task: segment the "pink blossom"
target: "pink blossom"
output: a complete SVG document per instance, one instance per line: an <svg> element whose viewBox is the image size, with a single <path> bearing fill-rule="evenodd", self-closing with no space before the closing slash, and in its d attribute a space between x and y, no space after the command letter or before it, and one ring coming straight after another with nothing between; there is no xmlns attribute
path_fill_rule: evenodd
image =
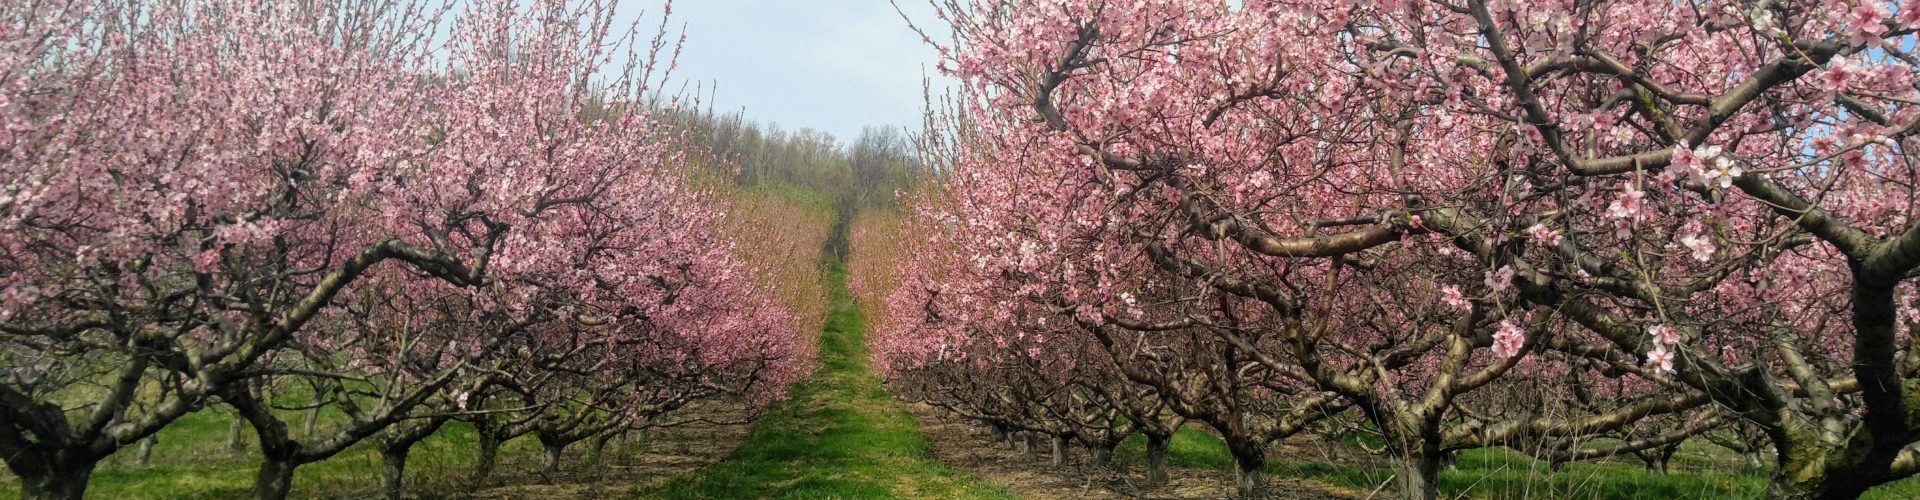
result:
<svg viewBox="0 0 1920 500"><path fill-rule="evenodd" d="M1697 154L1695 149L1690 148L1688 143L1682 140L1673 149L1671 162L1673 167L1689 174L1697 176L1701 170L1703 163L1701 156Z"/></svg>
<svg viewBox="0 0 1920 500"><path fill-rule="evenodd" d="M198 273L211 273L215 271L220 259L220 254L218 250L210 249L199 253L193 258L194 268Z"/></svg>
<svg viewBox="0 0 1920 500"><path fill-rule="evenodd" d="M1710 239L1704 235L1700 234L1684 234L1679 239L1679 243L1690 250L1693 257L1700 262L1709 262L1713 256L1716 248Z"/></svg>
<svg viewBox="0 0 1920 500"><path fill-rule="evenodd" d="M1865 44L1876 40L1888 30L1885 21L1888 14L1885 2L1881 1L1862 1L1856 3L1848 13L1847 24L1852 44Z"/></svg>
<svg viewBox="0 0 1920 500"><path fill-rule="evenodd" d="M1647 353L1647 364L1653 368L1657 373L1665 374L1669 374L1673 372L1673 364L1675 360L1674 354L1664 345L1659 345Z"/></svg>
<svg viewBox="0 0 1920 500"><path fill-rule="evenodd" d="M1547 247L1553 247L1559 245L1563 238L1560 230L1552 229L1541 223L1536 223L1528 228L1526 231L1527 238L1539 245Z"/></svg>
<svg viewBox="0 0 1920 500"><path fill-rule="evenodd" d="M1458 287L1451 285L1444 285L1440 288L1443 294L1443 302L1452 309L1458 311L1465 311L1471 309L1471 302L1465 298Z"/></svg>
<svg viewBox="0 0 1920 500"><path fill-rule="evenodd" d="M1630 184L1623 187L1620 195L1608 206L1607 215L1617 219L1628 219L1637 220L1641 213L1643 200L1645 196L1645 192Z"/></svg>
<svg viewBox="0 0 1920 500"><path fill-rule="evenodd" d="M1494 335L1493 351L1496 356L1505 357L1512 357L1519 354L1525 342L1525 329L1507 320L1500 323Z"/></svg>
<svg viewBox="0 0 1920 500"><path fill-rule="evenodd" d="M1485 280L1486 285L1497 294L1504 294L1513 291L1513 279L1515 275L1514 269L1510 266L1503 266L1487 274Z"/></svg>
<svg viewBox="0 0 1920 500"><path fill-rule="evenodd" d="M1674 329L1666 325L1655 325L1648 327L1648 332L1656 346L1668 346L1675 345L1679 340L1678 332Z"/></svg>
<svg viewBox="0 0 1920 500"><path fill-rule="evenodd" d="M1723 147L1716 145L1708 145L1694 150L1688 157L1691 159L1687 171L1696 179L1706 184L1723 189L1729 189L1736 178L1743 174L1743 169L1729 156L1723 152Z"/></svg>
<svg viewBox="0 0 1920 500"><path fill-rule="evenodd" d="M1819 80L1825 90L1833 92L1840 92L1848 90L1853 81L1858 76L1858 69L1847 60L1843 59L1827 66L1820 75Z"/></svg>

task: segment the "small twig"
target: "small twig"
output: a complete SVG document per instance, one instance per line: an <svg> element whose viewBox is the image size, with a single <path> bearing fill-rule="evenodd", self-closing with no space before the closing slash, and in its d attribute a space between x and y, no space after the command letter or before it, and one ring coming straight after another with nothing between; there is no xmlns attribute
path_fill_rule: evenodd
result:
<svg viewBox="0 0 1920 500"><path fill-rule="evenodd" d="M1390 476L1371 491L1367 497L1369 500L1376 497L1383 489L1395 479L1397 478L1397 474Z"/></svg>

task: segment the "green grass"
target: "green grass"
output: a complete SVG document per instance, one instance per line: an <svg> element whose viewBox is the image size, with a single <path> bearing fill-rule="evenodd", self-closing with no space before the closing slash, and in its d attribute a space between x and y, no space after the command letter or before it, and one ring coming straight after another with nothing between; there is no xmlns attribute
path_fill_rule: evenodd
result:
<svg viewBox="0 0 1920 500"><path fill-rule="evenodd" d="M916 421L887 394L869 365L863 322L844 287L845 271L839 263L827 263L834 307L820 340L820 369L752 426L747 441L720 462L629 493L638 498L1012 498L1010 492L934 461ZM1748 470L1730 451L1690 441L1673 460L1674 473L1663 476L1649 473L1631 459L1574 463L1555 473L1543 462L1495 448L1460 452L1454 468L1438 478L1441 496L1472 498L1749 498L1762 496L1767 483L1763 471ZM152 466L135 465L131 445L103 463L88 486L91 498L243 499L250 493L257 460L248 429L249 449L235 453L225 447L231 412L210 410L188 415L161 431ZM465 477L478 439L469 425L455 421L416 446L409 462L410 491L431 497L473 491ZM367 442L328 460L302 466L296 474L293 497L370 497L378 491L379 457ZM1268 470L1275 477L1306 477L1357 491L1370 491L1391 479L1392 470L1315 461L1274 460ZM1219 438L1191 425L1174 434L1167 461L1172 467L1230 470L1233 461ZM502 451L498 476L529 469L537 462L538 446L528 437L508 442ZM1920 479L1909 479L1870 490L1863 499L1920 498ZM1144 460L1144 439L1134 435L1118 447L1115 459L1133 464ZM0 468L0 498L18 497L18 483ZM635 449L616 441L608 445L609 456ZM290 390L281 396L297 403L305 395ZM291 413L283 418L297 429L302 417ZM341 416L323 411L322 425Z"/></svg>
<svg viewBox="0 0 1920 500"><path fill-rule="evenodd" d="M820 367L812 378L794 386L791 399L773 407L751 428L747 441L720 462L670 479L659 486L632 493L639 498L1012 498L1011 494L997 486L976 482L970 475L938 463L929 456L929 440L918 431L918 423L881 388L879 379L869 366L863 322L844 286L845 271L841 263L828 262L833 306L820 341Z"/></svg>
<svg viewBox="0 0 1920 500"><path fill-rule="evenodd" d="M1189 427L1177 430L1168 444L1167 463L1169 467L1177 467L1222 470L1231 470L1233 462L1225 443L1216 437L1198 429ZM1145 463L1145 437L1140 435L1134 435L1127 438L1116 448L1114 458L1118 463Z"/></svg>
<svg viewBox="0 0 1920 500"><path fill-rule="evenodd" d="M1690 442L1671 462L1672 472L1664 476L1650 473L1632 459L1570 463L1560 472L1549 471L1548 463L1500 449L1467 450L1458 454L1454 470L1443 471L1437 481L1441 497L1506 499L1511 498L1592 498L1615 499L1654 498L1755 498L1764 496L1767 481L1763 471L1749 471L1725 449ZM1394 477L1391 469L1358 467L1318 461L1276 460L1269 464L1269 475L1280 477L1306 477L1358 491L1370 491ZM1176 433L1169 447L1169 466L1231 471L1232 460L1223 441L1211 434L1191 426ZM1873 489L1861 498L1886 500L1920 498L1920 479L1909 479ZM1123 442L1116 452L1116 459L1138 463L1144 460L1144 439L1137 435Z"/></svg>
<svg viewBox="0 0 1920 500"><path fill-rule="evenodd" d="M226 449L231 413L211 410L189 414L161 431L149 466L136 465L134 457L136 446L130 445L102 463L89 481L88 496L94 498L165 499L220 499L249 497L259 460L251 429L246 429L247 449L237 452ZM478 439L469 425L454 421L415 446L409 460L410 491L427 493L462 491L472 486L465 480ZM370 442L363 442L329 459L297 468L292 496L301 498L322 497L366 497L378 494L380 457ZM531 438L511 441L501 450L501 474L518 464L525 469L537 464L538 446ZM0 498L19 497L19 484L9 475L0 471ZM289 418L298 434L300 419ZM610 454L618 442L609 445Z"/></svg>

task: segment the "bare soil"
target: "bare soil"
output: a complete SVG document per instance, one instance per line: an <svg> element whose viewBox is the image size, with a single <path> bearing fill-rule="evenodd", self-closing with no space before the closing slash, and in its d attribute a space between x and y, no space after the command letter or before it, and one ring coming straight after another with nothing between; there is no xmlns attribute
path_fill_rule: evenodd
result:
<svg viewBox="0 0 1920 500"><path fill-rule="evenodd" d="M649 430L648 435L628 448L636 452L620 453L615 451L621 444L617 441L608 443L606 452L597 460L592 456L591 441L574 444L567 450L558 472L551 476L541 474L536 463L502 463L493 483L497 486L480 488L469 495L460 494L456 497L512 500L600 499L626 496L631 491L653 485L673 475L707 466L718 461L746 440L748 425L719 425L702 422L695 422L676 427Z"/></svg>

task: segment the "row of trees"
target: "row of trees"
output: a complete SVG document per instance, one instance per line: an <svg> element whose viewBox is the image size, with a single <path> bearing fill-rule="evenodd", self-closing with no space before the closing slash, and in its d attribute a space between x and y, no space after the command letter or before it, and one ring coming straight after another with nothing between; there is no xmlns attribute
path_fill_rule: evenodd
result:
<svg viewBox="0 0 1920 500"><path fill-rule="evenodd" d="M696 101L693 106L678 109L666 114L664 120L710 152L716 161L738 166L734 180L740 185L777 187L827 198L838 212L850 214L863 209L892 207L896 191L910 188L920 176L921 167L912 137L897 128L889 126L868 126L858 136L846 142L827 133L809 128L787 131L777 124L753 122L743 112L717 113L710 109L701 111Z"/></svg>
<svg viewBox="0 0 1920 500"><path fill-rule="evenodd" d="M1138 432L1183 419L1205 424L1226 440L1238 466L1240 492L1258 497L1268 444L1309 429L1348 422L1383 439L1403 497L1434 498L1437 470L1457 450L1498 446L1558 461L1660 449L1729 425L1757 432L1773 455L1769 496L1847 498L1920 471L1920 355L1909 332L1920 316L1910 279L1920 265L1920 226L1914 225L1916 158L1905 149L1920 126L1913 54L1920 4L1883 2L1580 2L1247 0L1035 1L935 3L952 45L941 45L942 67L968 90L927 141L942 177L897 225L900 276L855 275L869 301L885 297L874 352L894 388L994 425L1101 444L1105 432Z"/></svg>
<svg viewBox="0 0 1920 500"><path fill-rule="evenodd" d="M669 42L615 26L615 6L607 3L429 2L78 1L0 4L0 275L0 453L29 498L79 498L99 461L193 413L225 405L247 422L262 445L256 497L284 498L295 469L372 438L385 458L388 495L398 496L408 449L451 420L471 421L483 440L477 469L483 479L501 442L527 433L539 437L550 469L570 443L693 418L745 418L809 369L813 344L806 339L824 317L824 293L798 284L815 283L827 222L778 201L736 205L727 191L698 180L702 166L681 133L658 124L659 94L649 90L671 66ZM291 410L344 415L319 428L290 432ZM678 412L703 401L746 408L727 416Z"/></svg>
<svg viewBox="0 0 1920 500"><path fill-rule="evenodd" d="M1130 382L1105 361L1106 353L1083 339L1059 330L1072 324L1055 322L1052 327L1037 319L1024 329L976 332L984 338L960 342L933 336L904 337L899 329L879 330L888 334L873 341L889 350L874 354L896 397L928 404L987 426L996 438L1018 447L1033 459L1041 437L1047 437L1054 465L1064 465L1073 448L1085 448L1095 466L1111 466L1114 450L1126 438L1140 434L1146 440L1147 486L1166 483L1166 461L1172 436L1188 419L1170 409L1154 387ZM927 241L929 228L893 212L866 212L853 222L851 233L850 287L874 325L891 325L917 319L941 322L962 320L936 316L949 309L934 302L986 300L1021 300L1004 294L971 295L969 290L943 289L930 293L925 304L904 304L887 300L909 280L920 278L917 272L903 272L902 263L929 264L929 259L917 259L912 253L932 250L905 242ZM915 352L933 352L939 361L929 362L900 356L902 347ZM1024 314L1018 307L1002 308L1007 314Z"/></svg>

